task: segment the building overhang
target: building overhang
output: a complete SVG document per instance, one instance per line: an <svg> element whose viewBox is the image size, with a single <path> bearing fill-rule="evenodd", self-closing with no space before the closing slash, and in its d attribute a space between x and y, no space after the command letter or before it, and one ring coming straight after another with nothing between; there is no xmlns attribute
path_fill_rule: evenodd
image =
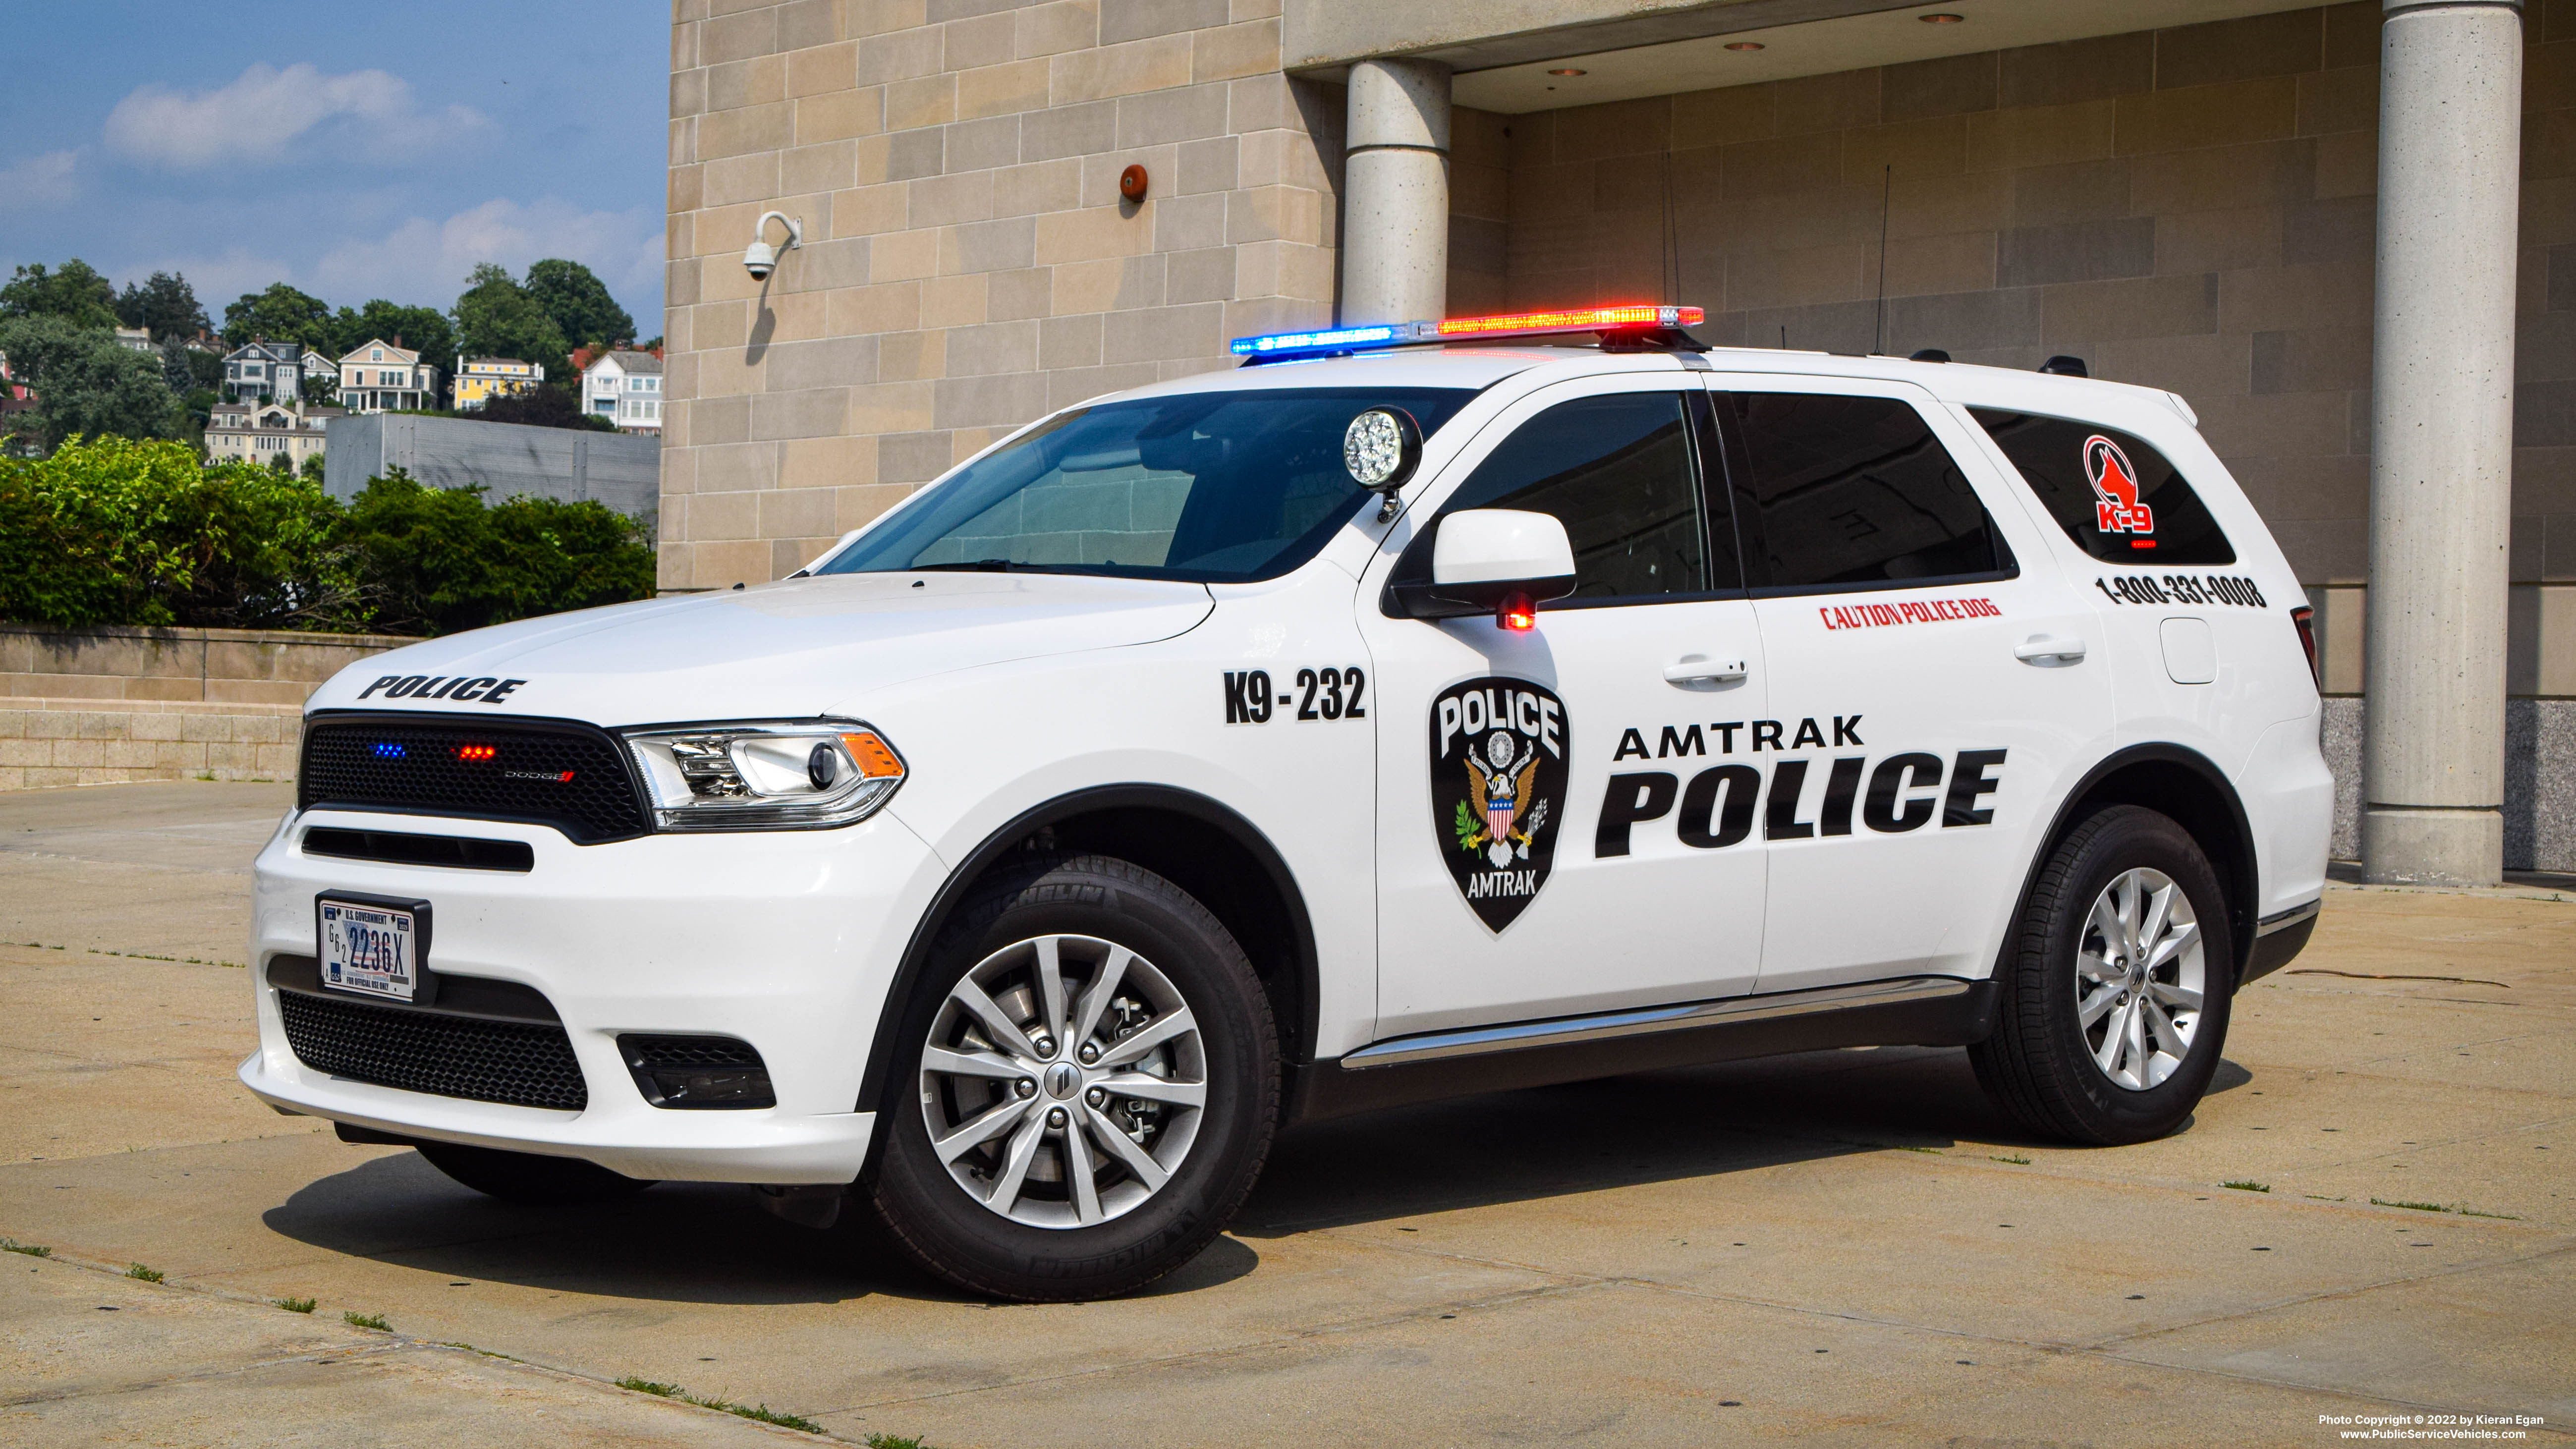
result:
<svg viewBox="0 0 2576 1449"><path fill-rule="evenodd" d="M1339 80L1354 60L1399 57L1438 61L1453 70L1455 103L1481 110L1518 113L1733 86L2315 7L2290 0L1725 0L1440 0L1404 5L1357 5L1345 0L1285 0L1282 29L1284 70L1306 78ZM1957 15L1958 23L1925 23L1921 16Z"/></svg>

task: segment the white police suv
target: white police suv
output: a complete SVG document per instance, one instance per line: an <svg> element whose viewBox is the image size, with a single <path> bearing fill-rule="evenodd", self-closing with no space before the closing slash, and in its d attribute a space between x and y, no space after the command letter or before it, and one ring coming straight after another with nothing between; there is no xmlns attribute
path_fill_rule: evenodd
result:
<svg viewBox="0 0 2576 1449"><path fill-rule="evenodd" d="M1992 1096L2034 1134L2110 1145L2174 1130L2212 1080L2237 988L2298 952L2320 906L2331 798L2302 593L2264 526L2173 394L2085 379L1916 360L1699 347L1696 308L1626 308L1243 339L1244 367L1097 398L997 442L785 582L536 619L402 648L338 676L311 699L296 808L258 859L254 940L261 1044L239 1075L271 1105L333 1119L351 1141L410 1144L457 1181L503 1197L580 1200L672 1179L757 1183L781 1214L817 1225L862 1201L927 1269L996 1298L1080 1298L1132 1290L1198 1253L1246 1197L1278 1127L1386 1104L1733 1058L1868 1044L1964 1045Z"/></svg>

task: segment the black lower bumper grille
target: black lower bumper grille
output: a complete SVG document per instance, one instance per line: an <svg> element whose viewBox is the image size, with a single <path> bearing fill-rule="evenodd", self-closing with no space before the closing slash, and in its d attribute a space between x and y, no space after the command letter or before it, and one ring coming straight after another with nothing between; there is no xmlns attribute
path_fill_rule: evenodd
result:
<svg viewBox="0 0 2576 1449"><path fill-rule="evenodd" d="M564 1029L558 1025L486 1019L388 1007L282 990L277 997L288 1041L298 1059L312 1069L372 1084L429 1094L523 1106L577 1111L587 1107L587 1089Z"/></svg>

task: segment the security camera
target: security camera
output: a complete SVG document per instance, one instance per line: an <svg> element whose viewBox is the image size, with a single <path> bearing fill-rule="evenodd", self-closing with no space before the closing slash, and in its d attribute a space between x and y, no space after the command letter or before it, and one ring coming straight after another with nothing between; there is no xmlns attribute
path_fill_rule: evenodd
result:
<svg viewBox="0 0 2576 1449"><path fill-rule="evenodd" d="M796 249L801 246L801 221L776 211L768 211L761 216L755 228L755 239L743 255L743 264L754 281L765 281L775 269L779 251ZM787 230L788 236L784 248L773 248L765 239L767 225L775 217Z"/></svg>

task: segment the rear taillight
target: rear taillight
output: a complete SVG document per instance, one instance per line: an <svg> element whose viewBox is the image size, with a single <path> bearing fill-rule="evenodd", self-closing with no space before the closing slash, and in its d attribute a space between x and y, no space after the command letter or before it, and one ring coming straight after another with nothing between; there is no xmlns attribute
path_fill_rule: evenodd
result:
<svg viewBox="0 0 2576 1449"><path fill-rule="evenodd" d="M2323 689L2322 668L2314 630L2314 608L2305 606L2292 608L2290 616L2311 669L2312 676L2320 693Z"/></svg>

